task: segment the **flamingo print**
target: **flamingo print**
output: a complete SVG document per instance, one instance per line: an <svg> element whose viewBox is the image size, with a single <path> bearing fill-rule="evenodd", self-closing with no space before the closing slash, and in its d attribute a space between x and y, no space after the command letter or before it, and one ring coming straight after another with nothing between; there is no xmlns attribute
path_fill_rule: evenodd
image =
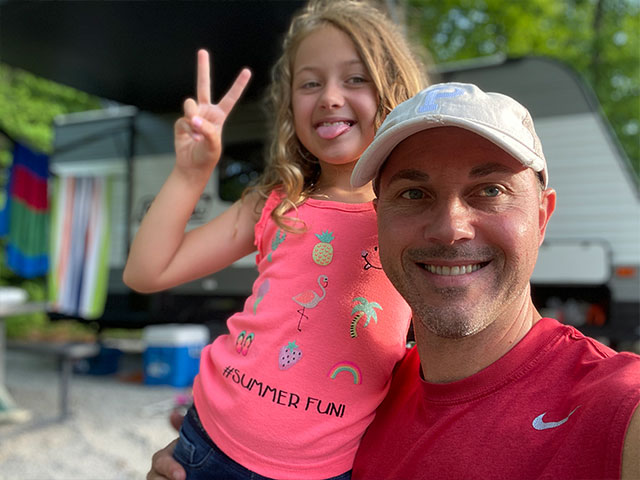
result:
<svg viewBox="0 0 640 480"><path fill-rule="evenodd" d="M318 275L317 282L322 291L322 295L319 295L315 290L307 290L292 297L292 300L303 308L296 310L300 315L298 326L298 331L302 331L300 327L301 323L303 317L308 319L308 316L304 314L307 308L313 308L317 306L319 302L325 298L326 292L325 288L328 286L328 277L325 275Z"/></svg>

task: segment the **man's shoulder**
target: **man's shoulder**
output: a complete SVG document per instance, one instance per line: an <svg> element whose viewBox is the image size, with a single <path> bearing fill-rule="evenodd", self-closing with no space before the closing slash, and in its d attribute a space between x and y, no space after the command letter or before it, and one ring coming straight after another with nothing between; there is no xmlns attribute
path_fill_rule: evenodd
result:
<svg viewBox="0 0 640 480"><path fill-rule="evenodd" d="M640 355L630 352L618 352L594 338L585 335L575 328L567 325L558 324L556 328L561 332L560 340L554 347L553 363L556 368L564 364L568 370L572 372L571 376L574 381L581 384L591 384L599 390L622 391L633 389L640 389Z"/></svg>
<svg viewBox="0 0 640 480"><path fill-rule="evenodd" d="M636 367L640 366L640 355L630 352L623 351L619 352L597 339L583 333L575 327L561 323L554 319L546 318L542 320L547 322L550 327L558 332L560 337L561 343L555 347L557 351L563 351L568 348L570 351L577 352L583 355L591 356L595 359L599 359L605 360L614 358L617 361L629 364Z"/></svg>

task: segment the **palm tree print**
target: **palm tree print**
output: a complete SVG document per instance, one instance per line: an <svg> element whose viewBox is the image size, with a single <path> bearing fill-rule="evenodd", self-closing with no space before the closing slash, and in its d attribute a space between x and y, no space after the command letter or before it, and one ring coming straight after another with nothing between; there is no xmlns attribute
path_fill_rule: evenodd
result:
<svg viewBox="0 0 640 480"><path fill-rule="evenodd" d="M352 300L357 303L353 308L351 313L352 319L350 327L350 334L351 338L356 338L357 336L356 326L363 317L367 317L362 327L367 327L372 319L377 323L377 313L375 309L379 309L382 310L382 306L376 302L370 302L366 299L362 297L357 297Z"/></svg>

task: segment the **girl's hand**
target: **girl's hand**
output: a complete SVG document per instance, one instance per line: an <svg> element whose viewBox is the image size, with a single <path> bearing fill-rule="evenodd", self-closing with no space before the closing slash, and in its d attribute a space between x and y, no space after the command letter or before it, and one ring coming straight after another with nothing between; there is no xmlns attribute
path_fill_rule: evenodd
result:
<svg viewBox="0 0 640 480"><path fill-rule="evenodd" d="M191 98L187 99L184 103L184 116L177 121L174 128L177 167L184 170L204 174L207 178L218 162L221 154L221 136L224 123L228 115L242 94L251 76L251 72L247 69L242 70L231 87L218 104L211 104L211 89L209 53L203 49L198 51L197 72L197 101Z"/></svg>

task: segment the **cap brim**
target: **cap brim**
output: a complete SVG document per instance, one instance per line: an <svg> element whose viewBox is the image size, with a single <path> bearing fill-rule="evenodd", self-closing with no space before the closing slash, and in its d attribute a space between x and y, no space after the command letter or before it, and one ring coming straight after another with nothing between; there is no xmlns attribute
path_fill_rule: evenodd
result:
<svg viewBox="0 0 640 480"><path fill-rule="evenodd" d="M352 172L351 183L354 187L361 187L377 177L382 166L390 154L397 145L410 136L421 131L439 127L452 126L466 129L483 137L516 158L520 163L536 172L542 172L545 167L544 161L534 152L526 146L515 140L511 136L479 123L466 121L457 117L451 117L440 115L436 120L427 118L423 116L406 121L392 127L379 137L374 140L363 154ZM543 174L545 186L547 181L546 175Z"/></svg>

